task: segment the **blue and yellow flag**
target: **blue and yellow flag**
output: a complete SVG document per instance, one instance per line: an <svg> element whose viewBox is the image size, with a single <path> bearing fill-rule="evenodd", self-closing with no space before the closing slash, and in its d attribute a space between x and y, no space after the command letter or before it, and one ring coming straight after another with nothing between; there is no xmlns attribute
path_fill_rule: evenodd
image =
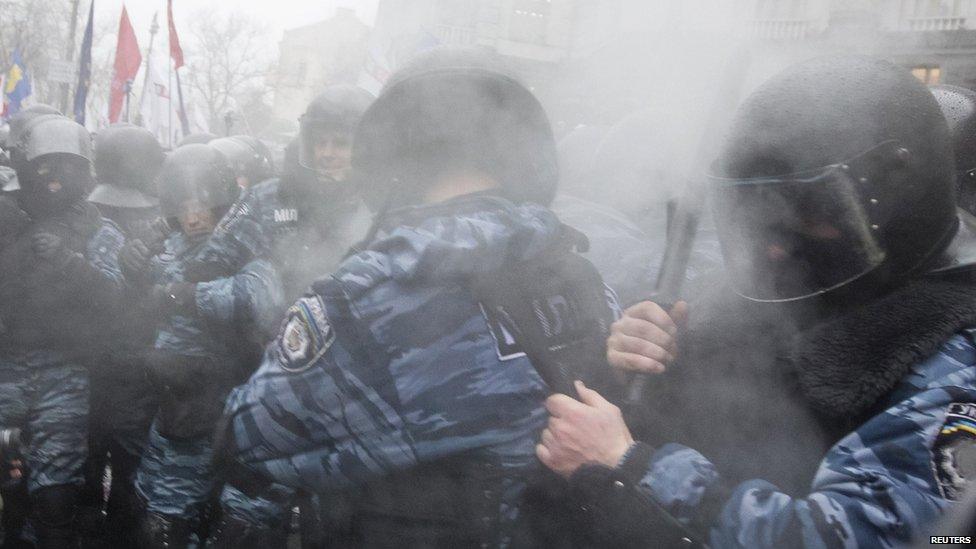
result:
<svg viewBox="0 0 976 549"><path fill-rule="evenodd" d="M18 112L21 108L22 103L24 99L31 95L32 92L29 77L19 49L15 49L13 53L13 62L6 76L6 82L3 90L4 104L4 114L8 117Z"/></svg>

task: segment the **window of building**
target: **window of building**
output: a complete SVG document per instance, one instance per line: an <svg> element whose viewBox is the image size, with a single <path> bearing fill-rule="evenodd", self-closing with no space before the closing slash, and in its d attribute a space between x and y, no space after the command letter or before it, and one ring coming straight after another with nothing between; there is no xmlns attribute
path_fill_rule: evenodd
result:
<svg viewBox="0 0 976 549"><path fill-rule="evenodd" d="M306 79L307 73L307 62L304 60L299 62L295 75L295 80L296 84L300 86L304 84Z"/></svg>
<svg viewBox="0 0 976 549"><path fill-rule="evenodd" d="M911 69L912 74L922 82L928 85L932 85L939 84L941 80L941 68L938 66L916 66Z"/></svg>
<svg viewBox="0 0 976 549"><path fill-rule="evenodd" d="M512 40L523 42L542 44L546 43L548 24L552 0L514 0L513 5L513 10L509 35Z"/></svg>

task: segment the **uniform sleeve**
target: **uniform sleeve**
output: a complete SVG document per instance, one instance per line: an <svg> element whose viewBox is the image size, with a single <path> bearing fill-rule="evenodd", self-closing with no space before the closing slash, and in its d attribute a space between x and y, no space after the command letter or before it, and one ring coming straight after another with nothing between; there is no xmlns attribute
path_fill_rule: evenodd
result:
<svg viewBox="0 0 976 549"><path fill-rule="evenodd" d="M683 524L706 526L712 547L887 547L903 544L927 532L961 489L965 476L956 469L956 451L967 453L966 461L973 459L976 428L976 395L971 368L953 374L949 384L923 389L878 415L837 443L826 455L813 482L811 492L804 497L795 497L762 480L752 480L733 487L724 487L719 471L699 452L673 443L656 450L638 487Z"/></svg>
<svg viewBox="0 0 976 549"><path fill-rule="evenodd" d="M202 263L218 265L228 272L236 271L256 258L270 258L270 238L261 222L258 207L260 203L253 188L243 193L237 203L229 209L227 213L221 220L208 240L206 248L202 250L199 259Z"/></svg>
<svg viewBox="0 0 976 549"><path fill-rule="evenodd" d="M235 275L197 284L195 297L198 312L204 319L228 325L254 325L265 335L273 331L272 325L284 306L284 300L281 280L274 266L267 260L260 259L249 262Z"/></svg>
<svg viewBox="0 0 976 549"><path fill-rule="evenodd" d="M328 318L323 298L311 294L297 301L290 309L275 340L266 349L261 366L246 384L236 388L228 399L225 410L231 458L253 471L284 485L318 492L345 486L415 464L418 459L395 404L374 390L384 368L375 368L357 340L354 319L341 315Z"/></svg>
<svg viewBox="0 0 976 549"><path fill-rule="evenodd" d="M125 241L121 232L112 222L105 222L91 239L84 255L75 255L64 270L65 278L64 290L73 295L83 296L94 307L100 309L111 309L120 304L126 286L124 277L119 266L118 255Z"/></svg>

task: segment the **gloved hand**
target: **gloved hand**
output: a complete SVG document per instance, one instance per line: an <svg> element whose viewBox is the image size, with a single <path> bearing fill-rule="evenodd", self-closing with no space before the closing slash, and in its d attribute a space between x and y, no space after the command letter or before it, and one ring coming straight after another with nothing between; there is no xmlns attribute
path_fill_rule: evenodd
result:
<svg viewBox="0 0 976 549"><path fill-rule="evenodd" d="M62 237L46 232L38 232L32 236L32 250L39 258L50 261L55 259L66 252L71 253L66 250Z"/></svg>
<svg viewBox="0 0 976 549"><path fill-rule="evenodd" d="M50 233L41 231L33 235L31 239L31 247L33 252L37 258L48 263L54 270L59 271L66 269L71 261L76 258L83 259L80 254L77 254L66 247L64 241L60 236Z"/></svg>
<svg viewBox="0 0 976 549"><path fill-rule="evenodd" d="M149 264L152 254L148 247L140 239L135 239L126 243L119 252L119 263L123 273L127 278L135 280L145 276L149 268Z"/></svg>

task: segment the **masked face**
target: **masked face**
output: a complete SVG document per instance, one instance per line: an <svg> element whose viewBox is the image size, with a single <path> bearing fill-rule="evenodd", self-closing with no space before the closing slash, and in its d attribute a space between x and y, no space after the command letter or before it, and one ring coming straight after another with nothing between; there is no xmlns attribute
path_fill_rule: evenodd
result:
<svg viewBox="0 0 976 549"><path fill-rule="evenodd" d="M21 195L24 209L34 217L43 217L63 210L84 196L90 184L90 171L88 161L62 158L42 158L32 165L27 183L23 188Z"/></svg>
<svg viewBox="0 0 976 549"><path fill-rule="evenodd" d="M195 199L183 203L178 219L179 224L184 234L191 239L208 235L216 228L217 218L212 209L208 208Z"/></svg>
<svg viewBox="0 0 976 549"><path fill-rule="evenodd" d="M314 155L315 169L319 176L334 181L345 181L351 168L352 146L352 136L346 132L326 131L316 135L314 141Z"/></svg>

